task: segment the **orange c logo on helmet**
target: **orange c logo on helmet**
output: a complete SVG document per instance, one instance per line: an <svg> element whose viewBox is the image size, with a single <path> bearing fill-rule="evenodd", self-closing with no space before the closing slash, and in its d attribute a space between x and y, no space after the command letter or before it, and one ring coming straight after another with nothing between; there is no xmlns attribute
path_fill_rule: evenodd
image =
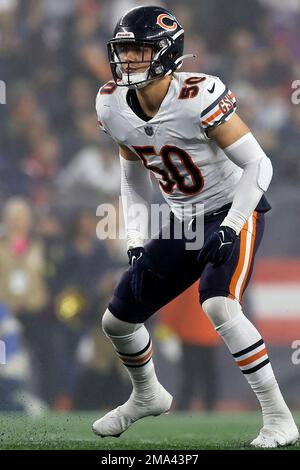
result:
<svg viewBox="0 0 300 470"><path fill-rule="evenodd" d="M174 18L167 14L163 13L164 14L160 14L157 18L157 24L162 28L169 31L174 31L177 29L177 25L176 21L174 21ZM164 23L165 18L166 19L173 21L173 24L172 25L168 25Z"/></svg>

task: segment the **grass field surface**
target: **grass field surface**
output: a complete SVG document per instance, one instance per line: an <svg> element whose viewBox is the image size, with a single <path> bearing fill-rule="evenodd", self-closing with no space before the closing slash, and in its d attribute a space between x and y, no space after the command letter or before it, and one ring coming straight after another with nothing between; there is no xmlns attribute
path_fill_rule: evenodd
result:
<svg viewBox="0 0 300 470"><path fill-rule="evenodd" d="M18 415L0 415L0 450L80 450L84 449L97 450L209 450L252 449L249 445L250 441L257 436L261 425L261 415L255 412L241 413L215 413L211 414L193 413L173 413L158 417L149 417L135 423L119 438L98 438L91 430L91 424L102 414L97 412L80 414L76 413L66 414L59 414L51 413L41 419L34 419ZM300 450L300 444L286 448L288 450ZM295 413L296 423L300 426L300 413Z"/></svg>

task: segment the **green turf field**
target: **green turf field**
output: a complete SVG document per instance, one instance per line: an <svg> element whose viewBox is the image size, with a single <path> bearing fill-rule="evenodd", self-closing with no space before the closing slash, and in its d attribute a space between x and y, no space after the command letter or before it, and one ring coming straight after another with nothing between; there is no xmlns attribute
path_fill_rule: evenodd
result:
<svg viewBox="0 0 300 470"><path fill-rule="evenodd" d="M0 449L56 449L133 450L141 449L152 450L171 450L230 449L248 449L249 443L258 433L261 423L261 416L257 413L216 413L209 415L198 413L172 413L157 418L149 417L134 424L119 438L110 438L100 439L91 432L91 423L101 415L96 413L75 414L56 414L52 413L41 419L31 419L16 415L0 415ZM300 450L300 444L287 448L291 450ZM296 422L300 425L300 413L296 413Z"/></svg>

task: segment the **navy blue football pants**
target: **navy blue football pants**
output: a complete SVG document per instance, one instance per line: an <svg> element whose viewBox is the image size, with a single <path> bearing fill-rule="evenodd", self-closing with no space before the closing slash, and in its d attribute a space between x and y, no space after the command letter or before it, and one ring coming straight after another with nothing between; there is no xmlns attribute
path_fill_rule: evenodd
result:
<svg viewBox="0 0 300 470"><path fill-rule="evenodd" d="M124 272L115 289L108 308L114 316L121 320L132 323L142 323L161 308L183 292L200 278L199 287L199 300L201 304L209 298L219 296L229 297L241 302L242 296L249 282L252 273L255 256L264 232L264 214L255 211L244 226L235 244L233 253L229 260L219 267L214 267L210 262L201 267L196 260L200 250L186 250L187 239L183 236L180 240L173 237L166 239L159 237L151 240L144 246L151 260L153 272L160 274L159 280L145 274L143 285L143 299L142 303L135 302L131 288L131 267ZM212 232L217 230L229 209L220 211L215 215L204 216L204 240L206 240ZM171 212L169 223L171 235L174 230L174 224L180 223Z"/></svg>

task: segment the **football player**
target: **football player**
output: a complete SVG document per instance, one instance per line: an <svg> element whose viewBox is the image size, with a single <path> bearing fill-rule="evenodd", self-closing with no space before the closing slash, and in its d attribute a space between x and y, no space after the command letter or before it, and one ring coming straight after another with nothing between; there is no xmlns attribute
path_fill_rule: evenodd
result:
<svg viewBox="0 0 300 470"><path fill-rule="evenodd" d="M133 390L127 402L93 423L93 431L100 436L119 436L135 421L149 415L157 416L170 410L172 397L158 381L152 358L152 343L144 322L164 305L177 296L201 277L199 291L202 308L227 346L235 361L256 395L262 408L263 426L252 445L258 447L276 447L296 443L299 431L283 398L272 369L265 344L259 332L243 313L241 303L243 293L249 282L256 252L262 239L264 227L264 214L270 207L264 195L272 178L271 162L247 126L237 115L235 96L219 78L202 73L177 72L183 61L184 31L172 12L158 6L144 6L135 8L126 13L116 25L114 36L108 43L108 54L114 80L103 86L97 96L96 107L100 127L111 136L119 146L121 171L121 193L127 208L125 215L127 232L129 267L117 285L102 321L103 331L112 342L132 381ZM126 216L131 206L142 201L149 203L151 186L150 173L157 177L162 194L171 208L170 227L184 222L182 207L204 203L204 244L200 250L187 250L185 237L165 239L160 236L146 243L141 228ZM199 215L196 211L191 217L192 225Z"/></svg>

